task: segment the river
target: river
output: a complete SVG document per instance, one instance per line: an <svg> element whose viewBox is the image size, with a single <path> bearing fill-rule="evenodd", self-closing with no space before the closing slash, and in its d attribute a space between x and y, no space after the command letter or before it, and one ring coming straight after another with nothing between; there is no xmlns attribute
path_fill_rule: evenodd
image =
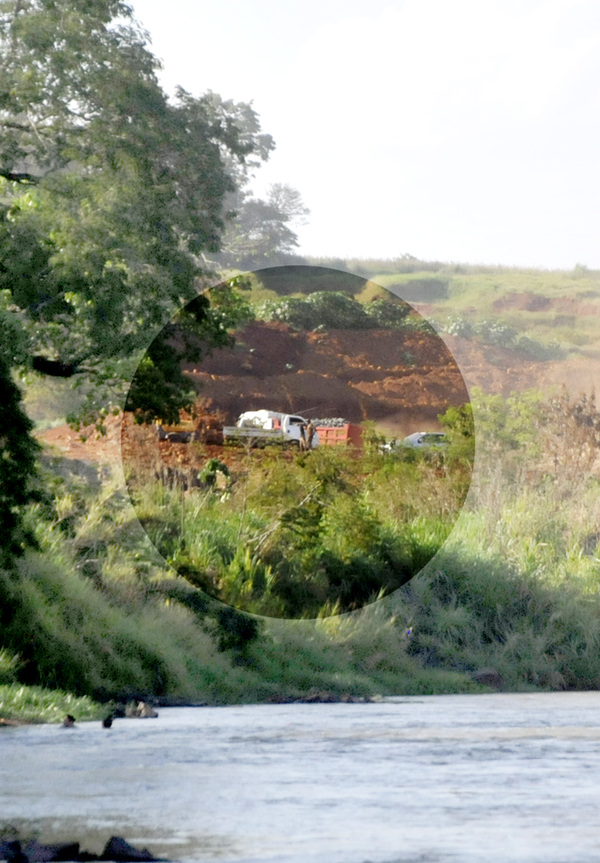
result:
<svg viewBox="0 0 600 863"><path fill-rule="evenodd" d="M57 726L27 726L0 730L0 825L12 823L46 841L72 840L97 853L113 833L170 860L233 863L498 863L583 863L600 860L600 693L505 694L409 697L368 704L268 705L162 709L158 719L121 719L108 730L95 721L67 729Z"/></svg>

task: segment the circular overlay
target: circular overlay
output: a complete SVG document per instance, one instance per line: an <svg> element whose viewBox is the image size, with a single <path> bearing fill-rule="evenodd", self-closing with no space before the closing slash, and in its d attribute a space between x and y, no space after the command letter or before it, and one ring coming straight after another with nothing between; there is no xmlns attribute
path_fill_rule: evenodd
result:
<svg viewBox="0 0 600 863"><path fill-rule="evenodd" d="M419 572L444 543L462 507L471 480L474 441L468 392L455 360L437 333L409 303L375 283L348 272L314 266L286 266L259 270L218 284L187 305L152 342L132 381L122 429L122 452L129 494L148 536L179 577L173 582L187 604L220 603L251 614L277 618L313 618L351 612L394 592Z"/></svg>

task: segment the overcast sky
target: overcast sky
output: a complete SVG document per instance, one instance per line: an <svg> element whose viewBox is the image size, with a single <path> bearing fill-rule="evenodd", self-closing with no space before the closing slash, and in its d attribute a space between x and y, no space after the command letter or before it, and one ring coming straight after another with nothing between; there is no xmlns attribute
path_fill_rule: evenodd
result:
<svg viewBox="0 0 600 863"><path fill-rule="evenodd" d="M311 212L308 225L298 229L302 252L309 255L394 258L406 253L429 260L571 269L577 263L600 269L600 4L595 0L306 0L168 0L132 0L136 17L151 34L153 51L163 62L162 84L169 90L178 84L197 96L209 89L237 101L252 101L264 131L272 134L278 148L256 177L255 188L262 193L272 182L284 182L298 189Z"/></svg>

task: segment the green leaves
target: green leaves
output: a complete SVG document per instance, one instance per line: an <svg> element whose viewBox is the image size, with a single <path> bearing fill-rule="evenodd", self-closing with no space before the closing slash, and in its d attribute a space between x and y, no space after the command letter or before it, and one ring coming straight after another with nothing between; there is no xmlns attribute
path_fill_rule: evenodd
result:
<svg viewBox="0 0 600 863"><path fill-rule="evenodd" d="M0 173L10 178L11 173L26 173L34 181L77 160L83 163L94 148L90 142L101 125L105 141L118 142L127 120L140 112L140 103L160 103L160 91L154 75L159 63L146 49L144 37L132 21L130 8L123 3L104 0L85 4L77 0L58 4L49 0L3 2L0 23L0 106L2 110L2 146L0 150ZM110 26L119 17L120 26Z"/></svg>
<svg viewBox="0 0 600 863"><path fill-rule="evenodd" d="M197 99L182 89L170 100L156 80L159 63L147 47L147 37L135 22L129 5L115 0L1 0L0 5L0 419L0 539L7 559L20 553L26 540L19 509L35 497L32 480L37 449L10 373L14 365L28 366L40 373L85 381L87 393L82 412L69 420L99 423L113 406L121 407L136 366L152 341L129 392L128 403L141 419L174 418L195 394L181 371L181 359L229 342L227 327L243 315L243 308L222 296L220 310L211 310L198 295L198 278L204 274L203 252L218 250L223 229L224 199L273 146L270 136L261 134L257 116L249 104L227 102L211 92ZM170 324L183 304L195 302Z"/></svg>
<svg viewBox="0 0 600 863"><path fill-rule="evenodd" d="M34 424L25 416L20 404L21 395L11 376L10 367L3 355L4 344L0 338L0 567L9 567L13 558L21 555L28 544L33 544L33 537L24 527L20 512L21 507L40 498L39 490L35 486L35 460L40 447L30 434Z"/></svg>
<svg viewBox="0 0 600 863"><path fill-rule="evenodd" d="M378 300L368 304L363 304L341 291L315 291L305 298L291 297L281 297L276 300L263 302L256 310L256 314L259 319L279 321L299 330L328 329L396 329L405 325L410 309L408 304Z"/></svg>
<svg viewBox="0 0 600 863"><path fill-rule="evenodd" d="M0 215L0 288L10 292L10 302L25 329L37 370L71 374L92 373L92 381L105 380L128 368L127 360L138 355L184 305L198 295L197 281L204 273L203 253L217 251L224 228L224 200L273 147L270 136L261 134L257 116L249 104L225 101L212 92L197 98L182 89L170 100L157 83L158 64L126 4L109 0L88 3L83 0L4 0L0 22L0 177L4 177ZM190 391L180 374L164 369L163 355L148 357L136 386L139 392L143 375L147 393L168 390L167 413L186 401ZM208 341L221 340L230 320L239 320L242 309L222 300L220 313L204 315L201 328ZM178 321L180 332L190 327L197 342L199 321L186 311ZM172 347L165 364L174 365ZM112 391L118 397L126 381Z"/></svg>

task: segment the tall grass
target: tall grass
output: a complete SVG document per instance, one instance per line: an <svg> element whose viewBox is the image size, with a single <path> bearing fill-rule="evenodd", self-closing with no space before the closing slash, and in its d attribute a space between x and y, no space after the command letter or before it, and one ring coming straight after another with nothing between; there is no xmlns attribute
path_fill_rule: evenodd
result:
<svg viewBox="0 0 600 863"><path fill-rule="evenodd" d="M0 686L10 684L16 682L18 673L21 663L19 656L12 653L4 648L0 649Z"/></svg>
<svg viewBox="0 0 600 863"><path fill-rule="evenodd" d="M67 713L74 716L77 721L100 719L104 714L103 708L88 697L77 697L70 693L57 690L52 691L38 687L10 684L12 685L0 685L0 719L17 719L22 721L51 722L60 722Z"/></svg>
<svg viewBox="0 0 600 863"><path fill-rule="evenodd" d="M395 534L408 522L417 549L432 544L433 556L413 579L394 593L352 613L339 614L334 601L324 605L316 620L262 619L255 638L236 637L235 624L226 639L218 609L194 583L193 570L184 578L168 565L165 554L217 580L231 566L250 570L257 563L236 550L239 536L260 536L277 515L273 494L255 476L240 497L201 492L196 499L177 490L148 485L139 494L135 511L118 480L99 480L89 487L63 465L54 467L54 504L31 507L28 515L42 551L26 553L13 572L0 571L0 715L48 715L40 700L28 707L23 683L100 699L152 695L193 702L224 703L295 698L321 692L364 696L452 691L482 691L472 672L495 667L508 689L600 688L600 478L594 434L598 434L593 400L523 395L506 400L474 393L478 446L475 480L450 536L438 532L452 494L440 476L437 497L428 489L425 476L412 488L400 462L390 461L379 476L373 471L359 501L363 512L353 542L390 541L373 527L384 521ZM292 507L303 482L300 468L277 478L279 499ZM342 518L332 514L331 541L344 556L349 535ZM384 495L391 478L408 489L404 500ZM418 517L405 509L416 503L428 505ZM162 555L150 541L139 520L153 535ZM57 713L73 712L61 703Z"/></svg>
<svg viewBox="0 0 600 863"><path fill-rule="evenodd" d="M283 453L254 453L224 492L213 487L192 490L168 489L143 472L133 476L130 487L141 522L169 564L193 584L225 602L255 614L277 617L315 617L326 602L344 611L362 605L382 592L389 593L422 567L446 539L466 492L465 471L452 462L452 455L406 453L393 456L368 447L363 455L323 447L313 452L285 459Z"/></svg>
<svg viewBox="0 0 600 863"><path fill-rule="evenodd" d="M411 631L407 652L422 659L428 666L470 671L487 666L494 666L510 688L537 686L552 688L600 688L600 568L598 520L600 515L597 411L593 399L562 397L545 402L538 396L513 396L510 410L504 416L513 426L500 422L498 410L503 401L477 394L476 415L480 416L480 451L491 455L479 457L476 481L449 540L421 573L388 601L388 607ZM494 406L494 422L488 421Z"/></svg>

